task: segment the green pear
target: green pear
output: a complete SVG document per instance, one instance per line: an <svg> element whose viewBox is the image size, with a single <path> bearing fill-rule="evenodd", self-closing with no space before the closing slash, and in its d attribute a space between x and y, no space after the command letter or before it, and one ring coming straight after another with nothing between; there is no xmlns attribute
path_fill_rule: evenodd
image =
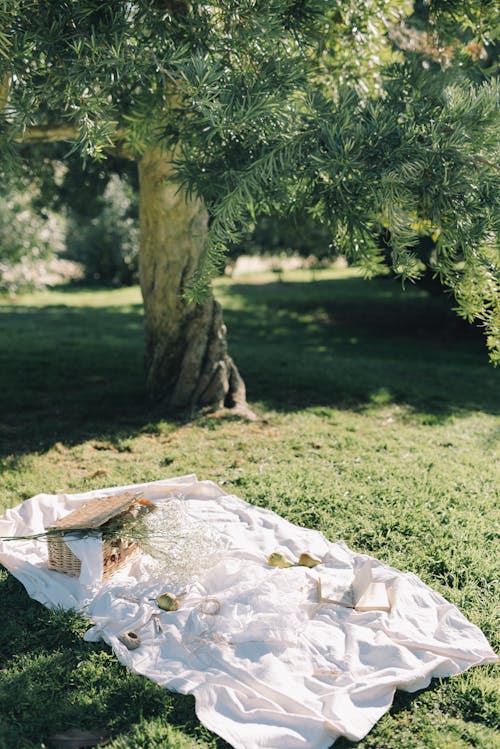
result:
<svg viewBox="0 0 500 749"><path fill-rule="evenodd" d="M175 611L179 609L179 603L177 598L174 593L166 592L166 593L159 595L156 601L157 605L162 609L166 611Z"/></svg>
<svg viewBox="0 0 500 749"><path fill-rule="evenodd" d="M312 556L307 553L302 553L299 558L297 565L300 566L304 566L310 568L312 568L322 563L321 561L313 558Z"/></svg>
<svg viewBox="0 0 500 749"><path fill-rule="evenodd" d="M278 552L274 552L269 556L268 560L268 564L275 567L282 568L292 567L293 566L285 557L282 553Z"/></svg>

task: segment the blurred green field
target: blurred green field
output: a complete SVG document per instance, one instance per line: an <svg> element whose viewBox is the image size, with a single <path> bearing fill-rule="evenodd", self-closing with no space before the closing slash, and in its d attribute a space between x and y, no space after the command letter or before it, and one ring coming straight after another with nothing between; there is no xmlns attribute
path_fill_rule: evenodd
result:
<svg viewBox="0 0 500 749"><path fill-rule="evenodd" d="M261 419L251 423L204 413L194 420L168 420L144 393L141 304L138 288L93 291L59 290L0 300L0 512L39 492L79 491L191 473L216 481L248 501L275 510L293 522L320 530L331 540L342 538L353 548L420 576L479 625L499 652L498 558L500 373L489 365L481 332L466 325L452 312L452 301L384 278L366 282L350 269L288 272L279 281L273 273L219 280L216 291L225 309L230 349L246 381L250 404ZM197 722L193 699L171 694L120 667L107 647L81 641L86 625L79 617L48 611L28 598L21 585L0 568L3 620L0 635L0 749L42 747L50 735L75 725L107 727L113 734L111 749L222 747L227 745ZM418 695L398 694L393 708L358 746L362 749L455 749L499 746L499 693L496 667L480 667L452 679L438 680ZM334 745L340 749L352 745L343 739Z"/></svg>

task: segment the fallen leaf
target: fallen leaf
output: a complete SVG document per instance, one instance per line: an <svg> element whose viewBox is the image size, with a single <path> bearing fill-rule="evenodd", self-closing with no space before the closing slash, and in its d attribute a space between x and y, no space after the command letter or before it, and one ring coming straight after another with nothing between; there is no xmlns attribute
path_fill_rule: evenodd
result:
<svg viewBox="0 0 500 749"><path fill-rule="evenodd" d="M103 468L96 470L91 476L91 478L95 478L108 476L109 474L108 470L107 470Z"/></svg>
<svg viewBox="0 0 500 749"><path fill-rule="evenodd" d="M95 441L90 445L96 450L103 451L107 450L117 452L118 448L110 442L104 441Z"/></svg>

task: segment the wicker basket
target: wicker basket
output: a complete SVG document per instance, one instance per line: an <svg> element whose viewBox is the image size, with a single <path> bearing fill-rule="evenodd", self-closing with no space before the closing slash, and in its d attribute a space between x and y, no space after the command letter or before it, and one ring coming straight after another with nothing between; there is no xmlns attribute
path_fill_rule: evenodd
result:
<svg viewBox="0 0 500 749"><path fill-rule="evenodd" d="M53 570L77 577L81 574L81 562L71 550L64 540L64 535L74 531L98 530L104 533L111 520L116 533L102 536L103 575L104 578L121 567L138 548L137 543L126 538L121 538L119 532L120 523L136 516L140 508L152 504L128 492L123 494L100 497L87 502L46 529L50 533L47 537L48 545L48 567Z"/></svg>

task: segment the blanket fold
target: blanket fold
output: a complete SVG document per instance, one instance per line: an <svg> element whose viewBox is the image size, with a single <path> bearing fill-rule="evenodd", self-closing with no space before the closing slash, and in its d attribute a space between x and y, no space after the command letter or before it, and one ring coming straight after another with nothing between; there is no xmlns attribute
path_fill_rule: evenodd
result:
<svg viewBox="0 0 500 749"><path fill-rule="evenodd" d="M190 475L172 479L78 494L36 495L0 517L0 537L34 535L91 498L130 489L157 503L180 497L191 528L207 529L207 549L200 548L196 567L192 548L181 577L166 563L173 539L165 538L165 558L161 563L144 552L103 582L99 579L99 545L94 538L86 547L85 539L72 542L85 562L80 580L48 569L46 538L0 541L0 561L24 586L30 596L46 606L78 610L88 618L91 625L85 640L105 639L125 666L169 689L195 696L198 719L238 749L327 749L341 734L354 741L363 738L391 705L396 688L412 692L428 685L433 677L449 676L497 659L482 632L449 603L413 574L401 572L365 555L354 553L342 542L332 543L316 531L296 526L272 512L252 505L214 485ZM361 568L378 591L387 591L382 604L358 610L317 596L322 574L324 590L331 580L350 581ZM180 603L178 611L161 611L154 599L166 589L176 593ZM130 651L119 638L122 633L133 630L140 636L140 647ZM283 553L293 566L281 568L270 566L267 559L275 552ZM303 552L322 562L311 568L295 564ZM182 538L176 540L175 553L182 549Z"/></svg>

